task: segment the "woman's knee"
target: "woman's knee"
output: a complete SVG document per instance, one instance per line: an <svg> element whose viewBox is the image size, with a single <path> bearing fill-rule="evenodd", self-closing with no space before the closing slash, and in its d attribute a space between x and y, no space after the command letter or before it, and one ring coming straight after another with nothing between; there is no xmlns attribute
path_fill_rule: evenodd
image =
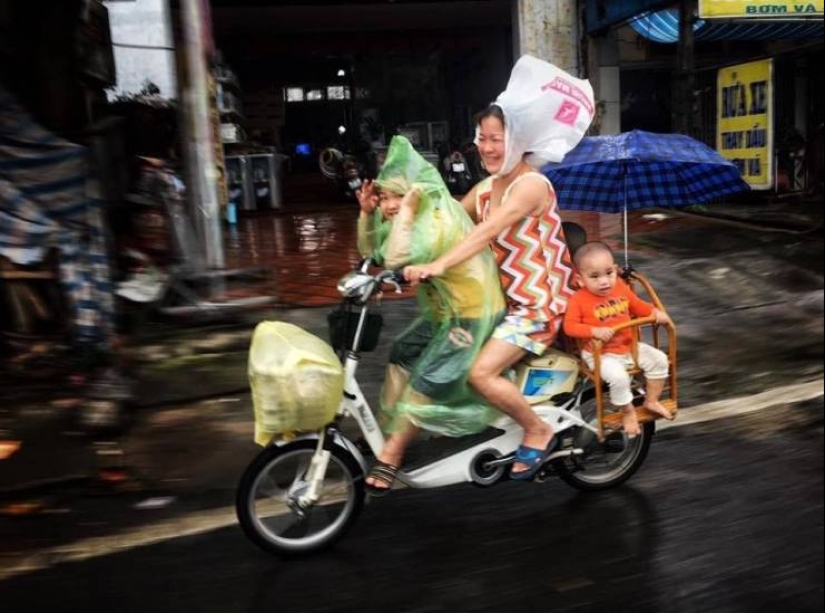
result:
<svg viewBox="0 0 825 613"><path fill-rule="evenodd" d="M489 383L497 374L492 372L482 364L476 363L471 368L468 377L468 383L475 391L480 392L486 388Z"/></svg>

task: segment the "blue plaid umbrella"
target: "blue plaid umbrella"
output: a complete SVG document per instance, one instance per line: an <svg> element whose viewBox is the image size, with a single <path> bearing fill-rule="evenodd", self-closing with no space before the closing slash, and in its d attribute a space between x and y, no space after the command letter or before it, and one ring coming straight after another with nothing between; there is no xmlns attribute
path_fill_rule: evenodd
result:
<svg viewBox="0 0 825 613"><path fill-rule="evenodd" d="M657 134L640 131L633 131L616 135L586 137L559 163L549 163L541 171L552 181L557 193L559 205L562 209L625 214L625 247L627 243L627 211L655 207L672 207L696 204L750 189L743 180L737 166L703 143L682 134Z"/></svg>

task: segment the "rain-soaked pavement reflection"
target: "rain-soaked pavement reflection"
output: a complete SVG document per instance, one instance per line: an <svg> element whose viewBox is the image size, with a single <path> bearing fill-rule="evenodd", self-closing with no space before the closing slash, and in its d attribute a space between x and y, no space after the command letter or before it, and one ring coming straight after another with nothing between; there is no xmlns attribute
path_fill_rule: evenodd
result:
<svg viewBox="0 0 825 613"><path fill-rule="evenodd" d="M242 218L236 227L231 228L224 234L228 268L266 267L272 274L270 289L281 304L308 306L324 305L339 300L334 282L355 267L359 260L356 244L357 211L340 205L326 210L308 213L278 213Z"/></svg>
<svg viewBox="0 0 825 613"><path fill-rule="evenodd" d="M333 304L339 299L334 285L340 277L353 269L359 261L356 243L358 209L355 203L328 203L314 206L304 212L299 205L278 212L264 213L242 217L236 226L230 227L224 232L227 263L228 268L263 267L271 271L271 280L263 287L269 294L275 296L279 304L299 306L317 306ZM623 230L622 215L562 211L563 220L577 223L584 227L590 240L603 240L619 251L623 246ZM698 226L701 222L685 216L670 216L666 213L634 212L629 215L631 246L634 238L652 231L685 229Z"/></svg>

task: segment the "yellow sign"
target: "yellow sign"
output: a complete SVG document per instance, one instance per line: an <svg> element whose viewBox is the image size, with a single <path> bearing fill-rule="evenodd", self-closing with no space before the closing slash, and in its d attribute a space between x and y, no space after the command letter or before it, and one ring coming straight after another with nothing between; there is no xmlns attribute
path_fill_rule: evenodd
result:
<svg viewBox="0 0 825 613"><path fill-rule="evenodd" d="M776 1L772 2L756 0L699 0L699 17L704 18L763 18L820 17L825 15L825 0L805 1Z"/></svg>
<svg viewBox="0 0 825 613"><path fill-rule="evenodd" d="M737 164L745 181L755 190L772 189L774 182L773 78L773 60L770 59L721 69L718 75L718 109L717 148L722 156Z"/></svg>

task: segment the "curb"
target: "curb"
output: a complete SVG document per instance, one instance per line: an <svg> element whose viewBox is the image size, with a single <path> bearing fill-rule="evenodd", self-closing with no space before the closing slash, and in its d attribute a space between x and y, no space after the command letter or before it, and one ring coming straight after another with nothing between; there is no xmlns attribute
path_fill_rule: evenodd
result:
<svg viewBox="0 0 825 613"><path fill-rule="evenodd" d="M676 420L671 422L661 420L657 420L657 431L663 431L674 428L687 426L733 416L742 416L782 404L792 404L811 400L824 396L823 380L818 380L771 389L760 393L749 396L731 398L680 409Z"/></svg>
<svg viewBox="0 0 825 613"><path fill-rule="evenodd" d="M731 225L768 232L795 234L805 234L815 232L823 228L823 223L819 221L806 225L802 223L790 223L777 220L761 221L751 218L713 212L696 212L673 208L658 208L654 210L661 213L712 220Z"/></svg>

